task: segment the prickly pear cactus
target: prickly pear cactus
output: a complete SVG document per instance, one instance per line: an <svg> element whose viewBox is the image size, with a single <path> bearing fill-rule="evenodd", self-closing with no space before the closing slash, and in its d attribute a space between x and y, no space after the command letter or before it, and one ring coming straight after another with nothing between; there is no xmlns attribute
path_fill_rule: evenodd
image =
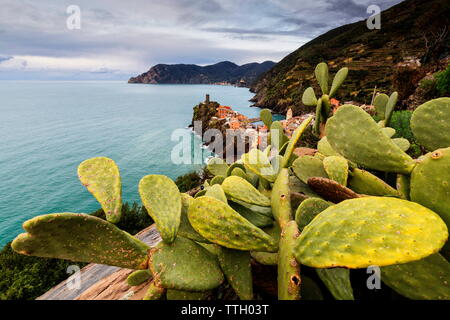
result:
<svg viewBox="0 0 450 320"><path fill-rule="evenodd" d="M348 161L344 158L339 156L332 156L326 157L323 161L323 166L329 178L344 186L348 185L347 184L349 169Z"/></svg>
<svg viewBox="0 0 450 320"><path fill-rule="evenodd" d="M383 266L410 262L424 258L439 251L448 239L448 229L440 217L432 211L415 203L393 198L368 197L364 198L349 200L329 208L318 215L303 231L297 242L294 252L298 261L308 266L318 268L332 268L336 267L355 268L365 268L372 265Z"/></svg>
<svg viewBox="0 0 450 320"><path fill-rule="evenodd" d="M329 202L319 198L309 198L301 203L297 210L296 209L295 219L298 225L300 231L302 232L305 227L320 213L329 207L333 205L333 204Z"/></svg>
<svg viewBox="0 0 450 320"><path fill-rule="evenodd" d="M295 221L290 221L285 227L282 232L280 240L278 256L278 300L300 300L300 287L301 283L300 266L293 254L293 249L300 233Z"/></svg>
<svg viewBox="0 0 450 320"><path fill-rule="evenodd" d="M122 196L121 181L119 169L113 160L104 157L100 157L87 160L81 163L78 168L78 176L81 182L93 195L101 205L108 221L112 223L117 223L120 221L122 204Z"/></svg>
<svg viewBox="0 0 450 320"><path fill-rule="evenodd" d="M253 185L246 180L240 177L234 176L230 176L222 183L222 187L226 194L235 199L240 200L247 203L266 207L270 206L270 199L265 196L258 191Z"/></svg>

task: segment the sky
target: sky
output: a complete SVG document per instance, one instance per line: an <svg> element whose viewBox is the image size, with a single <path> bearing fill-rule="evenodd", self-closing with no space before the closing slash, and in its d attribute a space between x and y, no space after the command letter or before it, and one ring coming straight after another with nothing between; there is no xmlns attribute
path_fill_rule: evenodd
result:
<svg viewBox="0 0 450 320"><path fill-rule="evenodd" d="M126 0L0 0L0 80L10 79L27 80L123 80L146 71L152 66L161 63L171 64L178 63L206 65L228 60L240 64L271 60L277 62L304 44L327 31L339 26L369 18L368 5L377 5L384 11L402 0ZM73 4L79 8L79 16L73 16Z"/></svg>

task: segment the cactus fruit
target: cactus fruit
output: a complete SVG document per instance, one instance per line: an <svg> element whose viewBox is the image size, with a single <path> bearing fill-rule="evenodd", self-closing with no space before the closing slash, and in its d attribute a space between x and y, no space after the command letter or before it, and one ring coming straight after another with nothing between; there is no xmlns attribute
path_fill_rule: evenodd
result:
<svg viewBox="0 0 450 320"><path fill-rule="evenodd" d="M70 260L80 262L90 262L115 266L132 269L146 269L148 260L147 251L149 246L109 223L99 218L83 214L61 213L39 216L25 222L22 227L28 232L20 235L13 241L12 246L13 250L21 254Z"/></svg>
<svg viewBox="0 0 450 320"><path fill-rule="evenodd" d="M420 204L438 213L450 228L450 148L437 150L422 157L419 161L411 176L410 194L411 200Z"/></svg>
<svg viewBox="0 0 450 320"><path fill-rule="evenodd" d="M250 209L236 203L230 202L229 205L237 212L243 217L253 224L254 225L259 228L270 227L273 223L273 222L272 218L266 215L250 210Z"/></svg>
<svg viewBox="0 0 450 320"><path fill-rule="evenodd" d="M253 282L251 266L251 258L248 251L240 251L221 247L218 256L218 260L222 270L226 278L234 290L241 300L253 300Z"/></svg>
<svg viewBox="0 0 450 320"><path fill-rule="evenodd" d="M101 205L108 221L112 223L117 223L120 221L122 205L122 191L120 174L119 169L114 161L108 158L102 157L87 160L81 163L78 168L78 176L82 184L88 189Z"/></svg>
<svg viewBox="0 0 450 320"><path fill-rule="evenodd" d="M150 271L148 270L137 270L129 275L127 278L127 284L130 286L138 286L142 284L152 278L152 275Z"/></svg>
<svg viewBox="0 0 450 320"><path fill-rule="evenodd" d="M207 170L213 175L216 176L220 175L221 176L226 176L227 174L228 167L227 163L223 160L219 158L211 158L208 162L207 166Z"/></svg>
<svg viewBox="0 0 450 320"><path fill-rule="evenodd" d="M411 128L414 135L419 144L423 145L427 150L432 151L437 149L450 147L450 98L446 97L447 98L441 98L429 101L419 107L415 110L411 119Z"/></svg>
<svg viewBox="0 0 450 320"><path fill-rule="evenodd" d="M303 231L294 249L296 257L300 263L317 268L332 268L336 267L355 268L365 268L372 265L385 266L410 262L424 258L439 251L448 239L448 230L445 224L436 213L416 203L394 198L367 197L365 198L348 200L340 204L330 207L318 215Z"/></svg>
<svg viewBox="0 0 450 320"><path fill-rule="evenodd" d="M316 106L318 101L313 88L311 87L310 87L306 89L302 97L302 101L305 106Z"/></svg>
<svg viewBox="0 0 450 320"><path fill-rule="evenodd" d="M230 176L222 183L222 187L226 194L232 198L254 205L266 207L270 206L270 199L263 195L250 183L246 180L240 177L236 176Z"/></svg>
<svg viewBox="0 0 450 320"><path fill-rule="evenodd" d="M398 197L399 195L398 191L376 176L367 171L359 169L354 169L351 174L349 182L349 187L354 191L360 194L375 196L389 196Z"/></svg>
<svg viewBox="0 0 450 320"><path fill-rule="evenodd" d="M302 232L305 227L320 213L329 207L333 205L333 204L327 201L323 200L319 198L311 198L302 202L296 211L295 217L295 221L297 222L300 232Z"/></svg>
<svg viewBox="0 0 450 320"><path fill-rule="evenodd" d="M300 234L297 225L295 221L291 221L285 225L282 232L279 245L278 260L278 300L300 300L300 284L301 286L300 266L293 254L293 249L295 245L296 241Z"/></svg>
<svg viewBox="0 0 450 320"><path fill-rule="evenodd" d="M386 128L387 127L390 125L390 121L394 110L396 106L398 99L398 94L399 93L395 92L389 97L389 99L386 105L384 124Z"/></svg>
<svg viewBox="0 0 450 320"><path fill-rule="evenodd" d="M323 161L323 166L329 178L346 187L348 178L349 170L349 166L348 162L345 158L338 156L332 156L326 157Z"/></svg>
<svg viewBox="0 0 450 320"><path fill-rule="evenodd" d="M211 197L221 201L225 203L226 204L228 204L228 202L227 198L223 189L220 185L213 185L215 186L210 187L205 194L205 196Z"/></svg>
<svg viewBox="0 0 450 320"><path fill-rule="evenodd" d="M277 174L273 168L267 156L261 151L257 149L253 149L248 153L243 155L242 160L246 168L255 174L269 181L270 182L274 182L276 178Z"/></svg>
<svg viewBox="0 0 450 320"><path fill-rule="evenodd" d="M353 290L351 285L350 278L350 270L343 268L334 268L332 269L315 269L318 275L322 281L330 291L334 298L338 300L354 300Z"/></svg>
<svg viewBox="0 0 450 320"><path fill-rule="evenodd" d="M450 264L441 254L435 254L423 259L408 263L389 266L381 268L381 278L383 282L400 294L410 299L425 300L450 300Z"/></svg>
<svg viewBox="0 0 450 320"><path fill-rule="evenodd" d="M288 169L282 169L278 176L273 187L271 201L272 212L275 219L278 223L282 230L288 222L292 220L292 213L290 193L289 184L289 174Z"/></svg>
<svg viewBox="0 0 450 320"><path fill-rule="evenodd" d="M169 243L173 242L177 234L180 225L181 209L181 196L177 186L172 180L165 176L157 175L149 175L142 179L139 184L139 191L142 201L148 212L156 224L159 232L163 240Z"/></svg>
<svg viewBox="0 0 450 320"><path fill-rule="evenodd" d="M273 120L273 118L271 110L267 109L262 109L260 113L260 117L263 122L268 129L271 127Z"/></svg>
<svg viewBox="0 0 450 320"><path fill-rule="evenodd" d="M381 119L384 120L386 116L386 106L389 100L389 96L385 94L377 94L377 95L374 100L374 103L373 103L375 107L377 116Z"/></svg>
<svg viewBox="0 0 450 320"><path fill-rule="evenodd" d="M303 156L294 161L292 166L294 173L302 182L307 183L309 178L314 177L320 177L329 178L325 170L323 165L323 161L312 156Z"/></svg>
<svg viewBox="0 0 450 320"><path fill-rule="evenodd" d="M188 216L192 226L197 232L210 241L231 249L276 252L278 248L277 244L274 239L252 224L229 206L218 200L208 197L200 197L193 202L189 209Z"/></svg>
<svg viewBox="0 0 450 320"><path fill-rule="evenodd" d="M356 193L352 190L332 180L325 178L309 178L308 183L309 187L315 192L322 197L334 203L339 203L346 200L362 197Z"/></svg>
<svg viewBox="0 0 450 320"><path fill-rule="evenodd" d="M405 153L386 136L375 122L370 115L360 108L352 105L346 105L339 108L335 115L327 122L326 128L328 140L332 148L349 160L357 163L372 169L390 172L409 174L413 170L415 163L413 159Z"/></svg>
<svg viewBox="0 0 450 320"><path fill-rule="evenodd" d="M286 149L281 166L283 168L287 168L296 145L300 139L302 135L311 122L313 118L312 116L302 122L302 124L294 131Z"/></svg>
<svg viewBox="0 0 450 320"><path fill-rule="evenodd" d="M177 237L172 244L161 242L154 248L150 250L150 254L149 266L156 282L161 284L161 286L167 289L171 289L197 292L210 290L219 286L224 280L223 274L215 257L200 245L191 240L180 237Z"/></svg>

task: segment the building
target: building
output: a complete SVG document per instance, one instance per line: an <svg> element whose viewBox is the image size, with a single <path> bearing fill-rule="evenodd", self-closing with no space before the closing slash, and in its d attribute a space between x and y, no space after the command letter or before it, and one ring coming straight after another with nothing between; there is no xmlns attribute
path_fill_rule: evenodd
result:
<svg viewBox="0 0 450 320"><path fill-rule="evenodd" d="M224 119L229 117L233 114L233 110L228 106L224 106L220 105L217 109L217 115L219 119Z"/></svg>
<svg viewBox="0 0 450 320"><path fill-rule="evenodd" d="M230 129L235 130L237 130L241 128L241 127L240 123L241 124L239 120L235 118L232 118L229 123L229 125Z"/></svg>

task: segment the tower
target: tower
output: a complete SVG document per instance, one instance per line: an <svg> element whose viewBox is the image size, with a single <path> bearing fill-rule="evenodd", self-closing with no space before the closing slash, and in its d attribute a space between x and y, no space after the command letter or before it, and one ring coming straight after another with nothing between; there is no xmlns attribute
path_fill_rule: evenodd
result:
<svg viewBox="0 0 450 320"><path fill-rule="evenodd" d="M210 96L211 95L207 94L206 93L205 104L209 104L210 102Z"/></svg>

